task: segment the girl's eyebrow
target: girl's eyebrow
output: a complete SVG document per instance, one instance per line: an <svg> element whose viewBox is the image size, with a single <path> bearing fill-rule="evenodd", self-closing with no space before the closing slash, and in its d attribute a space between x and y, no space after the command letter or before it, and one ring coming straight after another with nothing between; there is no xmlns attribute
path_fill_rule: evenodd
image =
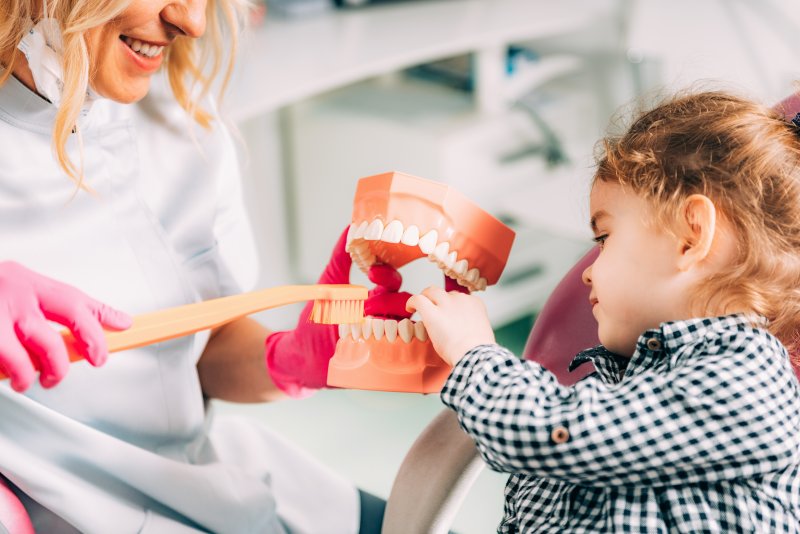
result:
<svg viewBox="0 0 800 534"><path fill-rule="evenodd" d="M599 210L593 214L590 220L591 229L595 232L597 231L597 221L605 217L609 217L610 215L609 213L603 210Z"/></svg>

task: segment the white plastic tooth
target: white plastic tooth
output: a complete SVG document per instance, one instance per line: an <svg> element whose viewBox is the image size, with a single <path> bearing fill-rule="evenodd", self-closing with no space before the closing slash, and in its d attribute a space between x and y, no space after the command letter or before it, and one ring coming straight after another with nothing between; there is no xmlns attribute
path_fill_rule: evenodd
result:
<svg viewBox="0 0 800 534"><path fill-rule="evenodd" d="M340 338L344 338L349 335L350 331L350 326L347 324L339 324L338 327L339 332L339 336Z"/></svg>
<svg viewBox="0 0 800 534"><path fill-rule="evenodd" d="M411 225L404 230L400 243L410 246L417 246L420 240L419 229L416 225Z"/></svg>
<svg viewBox="0 0 800 534"><path fill-rule="evenodd" d="M466 259L461 259L454 263L452 269L454 273L460 277L463 277L466 273L468 269L468 263Z"/></svg>
<svg viewBox="0 0 800 534"><path fill-rule="evenodd" d="M362 221L357 227L353 235L353 239L363 239L368 227L368 222L366 221Z"/></svg>
<svg viewBox="0 0 800 534"><path fill-rule="evenodd" d="M438 234L436 230L431 230L422 237L419 241L418 245L421 251L425 254L431 254L435 250L438 239Z"/></svg>
<svg viewBox="0 0 800 534"><path fill-rule="evenodd" d="M449 251L449 243L445 241L437 245L432 255L432 259L443 266L446 264L447 258Z"/></svg>
<svg viewBox="0 0 800 534"><path fill-rule="evenodd" d="M351 335L353 340L358 341L361 336L361 325L358 323L354 323L350 325L351 329Z"/></svg>
<svg viewBox="0 0 800 534"><path fill-rule="evenodd" d="M409 343L414 336L414 327L412 323L409 319L402 319L398 324L398 334L404 343Z"/></svg>
<svg viewBox="0 0 800 534"><path fill-rule="evenodd" d="M486 289L487 285L487 279L481 276L475 285L477 290L482 291Z"/></svg>
<svg viewBox="0 0 800 534"><path fill-rule="evenodd" d="M457 259L457 255L456 251L451 251L447 256L444 262L444 265L447 270L452 270Z"/></svg>
<svg viewBox="0 0 800 534"><path fill-rule="evenodd" d="M400 242L404 232L403 224L398 220L394 220L388 224L383 231L380 240L388 243L398 243Z"/></svg>
<svg viewBox="0 0 800 534"><path fill-rule="evenodd" d="M373 334L376 340L380 340L384 334L384 326L385 320L376 318L372 318L372 328Z"/></svg>
<svg viewBox="0 0 800 534"><path fill-rule="evenodd" d="M398 332L398 322L395 320L388 319L384 321L384 331L386 338L389 342L393 342L396 340Z"/></svg>
<svg viewBox="0 0 800 534"><path fill-rule="evenodd" d="M473 285L477 282L480 277L480 273L478 269L477 268L473 268L468 270L465 277L468 282Z"/></svg>
<svg viewBox="0 0 800 534"><path fill-rule="evenodd" d="M428 340L427 332L422 321L417 321L419 322L414 323L414 335L419 341L424 342Z"/></svg>
<svg viewBox="0 0 800 534"><path fill-rule="evenodd" d="M372 320L370 317L366 317L361 324L362 329L361 334L364 339L370 339L372 335Z"/></svg>
<svg viewBox="0 0 800 534"><path fill-rule="evenodd" d="M380 240L383 232L384 228L383 222L379 219L374 219L369 225L364 236L364 240Z"/></svg>
<svg viewBox="0 0 800 534"><path fill-rule="evenodd" d="M345 249L348 253L350 250L351 245L354 238L353 236L355 232L356 227L355 223L351 223L349 227L346 239L346 245Z"/></svg>

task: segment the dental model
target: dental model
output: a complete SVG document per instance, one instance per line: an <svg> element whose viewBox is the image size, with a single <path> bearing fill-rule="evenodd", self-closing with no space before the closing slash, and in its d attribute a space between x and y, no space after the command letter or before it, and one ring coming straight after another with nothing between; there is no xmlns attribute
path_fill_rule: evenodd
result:
<svg viewBox="0 0 800 534"><path fill-rule="evenodd" d="M470 291L479 291L497 282L506 264L515 235L512 230L449 186L397 172L391 172L360 179L357 186L350 229L347 238L347 250L357 267L366 274L372 265L379 263L389 264L397 269L419 258L427 258L448 276ZM339 325L340 336L335 353L329 364L328 385L353 389L428 393L440 391L451 369L434 351L422 322L373 317L366 317L361 323Z"/></svg>

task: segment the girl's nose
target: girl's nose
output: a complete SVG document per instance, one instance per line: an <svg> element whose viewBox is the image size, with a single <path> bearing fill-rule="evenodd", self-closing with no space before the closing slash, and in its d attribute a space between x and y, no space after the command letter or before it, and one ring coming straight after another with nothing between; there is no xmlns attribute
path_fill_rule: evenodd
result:
<svg viewBox="0 0 800 534"><path fill-rule="evenodd" d="M582 274L582 280L585 285L590 286L592 282L591 275L592 264L588 265Z"/></svg>
<svg viewBox="0 0 800 534"><path fill-rule="evenodd" d="M206 10L207 0L177 0L169 3L162 9L161 14L162 19L176 30L181 35L193 38L198 38L204 34L206 26Z"/></svg>

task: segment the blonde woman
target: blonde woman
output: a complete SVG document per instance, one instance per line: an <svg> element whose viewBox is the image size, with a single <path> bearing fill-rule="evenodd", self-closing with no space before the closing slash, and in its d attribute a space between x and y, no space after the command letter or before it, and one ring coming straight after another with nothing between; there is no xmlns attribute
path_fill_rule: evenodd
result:
<svg viewBox="0 0 800 534"><path fill-rule="evenodd" d="M383 505L301 454L269 432L238 420L210 420L206 398L256 402L301 395L325 386L325 369L336 339L335 329L301 324L295 330L273 334L252 320L241 320L214 331L132 351L107 360L101 327L125 329L134 314L238 292L254 284L256 264L238 185L239 172L231 141L206 93L211 79L199 74L224 70L220 52L235 43L235 0L48 0L4 0L0 14L0 367L11 379L0 384L0 472L21 499L38 532L378 532ZM48 321L71 328L89 362L69 365L63 343ZM332 283L348 282L350 262L340 242L320 281Z"/></svg>

